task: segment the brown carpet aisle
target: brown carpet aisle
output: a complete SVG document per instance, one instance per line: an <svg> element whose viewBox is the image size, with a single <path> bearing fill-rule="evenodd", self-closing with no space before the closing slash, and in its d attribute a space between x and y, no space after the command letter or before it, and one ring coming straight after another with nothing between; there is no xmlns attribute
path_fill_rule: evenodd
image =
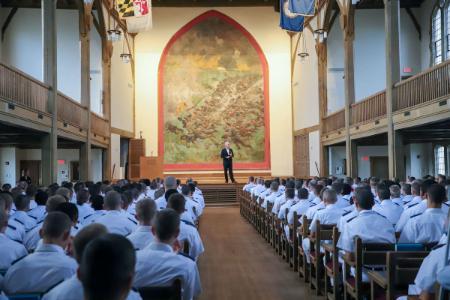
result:
<svg viewBox="0 0 450 300"><path fill-rule="evenodd" d="M276 255L274 251L254 229L251 225L244 220L240 215L238 207L207 207L200 221L200 232L206 249L199 261L199 269L202 282L203 292L200 299L204 300L223 299L230 299L234 300L243 299L249 300L254 299L316 299L305 285L280 257Z"/></svg>

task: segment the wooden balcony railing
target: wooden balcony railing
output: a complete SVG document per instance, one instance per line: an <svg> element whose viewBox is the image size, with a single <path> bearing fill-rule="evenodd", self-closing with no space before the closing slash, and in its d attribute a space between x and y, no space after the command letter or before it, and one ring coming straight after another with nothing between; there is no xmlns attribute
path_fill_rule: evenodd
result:
<svg viewBox="0 0 450 300"><path fill-rule="evenodd" d="M58 91L57 102L57 106L58 120L62 122L67 123L73 126L80 128L86 128L87 118L87 110L84 106L67 96L59 92Z"/></svg>
<svg viewBox="0 0 450 300"><path fill-rule="evenodd" d="M38 111L48 113L47 103L48 99L49 87L43 83L13 67L0 63L0 97L4 98L9 101L19 104Z"/></svg>
<svg viewBox="0 0 450 300"><path fill-rule="evenodd" d="M369 121L386 115L386 93L387 92L383 91L371 96L370 96L359 102L352 104L351 109L351 124L357 124Z"/></svg>
<svg viewBox="0 0 450 300"><path fill-rule="evenodd" d="M92 132L97 135L103 136L104 137L108 137L110 136L108 120L103 118L96 114L92 112L91 113L91 124Z"/></svg>
<svg viewBox="0 0 450 300"><path fill-rule="evenodd" d="M406 80L400 82L395 85L395 100L393 104L393 110L395 111L421 104L450 95L450 60L447 61L412 77Z"/></svg>
<svg viewBox="0 0 450 300"><path fill-rule="evenodd" d="M323 119L323 133L327 133L338 130L339 129L345 128L345 110L343 109L329 115Z"/></svg>

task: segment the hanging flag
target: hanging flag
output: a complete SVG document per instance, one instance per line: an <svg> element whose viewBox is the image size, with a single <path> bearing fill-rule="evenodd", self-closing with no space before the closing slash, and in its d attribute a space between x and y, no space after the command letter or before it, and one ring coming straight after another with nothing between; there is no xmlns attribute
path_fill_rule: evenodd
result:
<svg viewBox="0 0 450 300"><path fill-rule="evenodd" d="M289 0L289 6L288 4L289 10L290 12L296 14L304 16L314 16L315 14L316 0Z"/></svg>
<svg viewBox="0 0 450 300"><path fill-rule="evenodd" d="M152 28L151 0L117 0L117 8L119 13L119 17L126 20L127 26L127 31L130 33L136 33L146 31Z"/></svg>
<svg viewBox="0 0 450 300"><path fill-rule="evenodd" d="M280 0L280 27L285 30L295 32L301 32L303 31L304 21L304 17L300 15L296 14L293 13L289 11L289 1L287 0Z"/></svg>

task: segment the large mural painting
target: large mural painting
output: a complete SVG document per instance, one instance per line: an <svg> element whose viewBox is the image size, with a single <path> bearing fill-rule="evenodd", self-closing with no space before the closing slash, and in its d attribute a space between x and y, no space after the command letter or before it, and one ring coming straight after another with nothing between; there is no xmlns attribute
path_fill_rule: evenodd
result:
<svg viewBox="0 0 450 300"><path fill-rule="evenodd" d="M164 50L159 67L159 153L163 153L164 157L165 170L212 170L221 168L221 160L219 154L224 140L230 140L236 154L235 161L235 168L248 169L269 169L269 137L268 84L267 63L262 51L250 33L233 20L217 11L209 11L190 22L174 35Z"/></svg>

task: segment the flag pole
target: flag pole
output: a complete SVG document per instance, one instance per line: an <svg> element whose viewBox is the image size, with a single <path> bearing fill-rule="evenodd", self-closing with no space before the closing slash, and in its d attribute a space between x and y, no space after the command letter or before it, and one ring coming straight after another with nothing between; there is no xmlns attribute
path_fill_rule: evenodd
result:
<svg viewBox="0 0 450 300"><path fill-rule="evenodd" d="M291 98L291 109L292 143L292 148L293 170L294 177L295 175L295 122L294 124L295 116L294 106L295 101L294 96L294 77L295 65L297 56L297 52L300 39L302 33L300 33L290 31L286 31L290 38L290 48L291 78L290 82ZM294 42L294 39L297 34L298 36L297 40Z"/></svg>

